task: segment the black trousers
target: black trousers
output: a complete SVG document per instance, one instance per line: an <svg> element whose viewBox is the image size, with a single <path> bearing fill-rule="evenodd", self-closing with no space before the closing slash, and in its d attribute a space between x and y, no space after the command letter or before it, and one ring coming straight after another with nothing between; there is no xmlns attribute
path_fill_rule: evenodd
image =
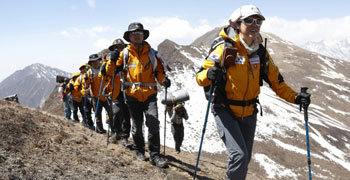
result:
<svg viewBox="0 0 350 180"><path fill-rule="evenodd" d="M172 132L175 143L175 148L177 151L181 147L184 137L184 127L182 123L180 124L178 124L172 123L171 128L171 132Z"/></svg>
<svg viewBox="0 0 350 180"><path fill-rule="evenodd" d="M130 134L131 126L130 117L130 113L128 108L124 101L123 92L121 92L117 98L117 100L119 104L121 120L122 130L121 128L123 138L129 138Z"/></svg>
<svg viewBox="0 0 350 180"><path fill-rule="evenodd" d="M73 100L73 117L75 121L80 121L78 115L78 108L80 112L83 118L84 118L84 117L83 103L82 102L78 102Z"/></svg>
<svg viewBox="0 0 350 180"><path fill-rule="evenodd" d="M109 117L111 117L111 109L107 102L108 101L103 101L99 100L98 107L97 105L97 101L98 99L97 98L93 98L93 102L92 100L94 111L97 113L95 114L96 118L96 121L97 129L101 130L103 129L102 118L102 107L103 109L104 107L107 112ZM96 111L96 107L97 107L97 111Z"/></svg>
<svg viewBox="0 0 350 180"><path fill-rule="evenodd" d="M83 99L83 101L82 101L86 117L87 122L83 122L86 123L87 123L88 126L91 127L93 123L92 118L92 111L91 113L92 109L92 104L90 99L84 96Z"/></svg>
<svg viewBox="0 0 350 180"><path fill-rule="evenodd" d="M160 142L159 125L160 123L158 119L158 112L156 94L151 96L150 96L148 100L144 102L132 101L128 101L127 103L133 123L132 126L132 134L134 142L136 146L136 150L141 153L145 154L145 149L144 136L142 131L142 127L144 122L144 114L146 119L145 124L148 128L148 144L150 156L151 160L152 159L160 154Z"/></svg>

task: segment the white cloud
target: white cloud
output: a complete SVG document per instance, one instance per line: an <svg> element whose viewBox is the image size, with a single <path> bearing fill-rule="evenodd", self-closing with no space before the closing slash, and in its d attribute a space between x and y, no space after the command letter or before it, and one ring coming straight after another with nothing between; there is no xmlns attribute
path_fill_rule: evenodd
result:
<svg viewBox="0 0 350 180"><path fill-rule="evenodd" d="M261 30L266 32L270 32L277 35L298 45L302 45L308 41L313 41L317 42L323 40L340 40L345 39L350 36L350 16L339 18L326 18L314 20L310 20L304 19L297 21L288 21L288 20L276 17L267 17L263 25Z"/></svg>
<svg viewBox="0 0 350 180"><path fill-rule="evenodd" d="M103 39L99 39L94 42L93 45L96 49L97 50L99 51L108 47L110 47L108 46L112 44L112 43L110 39L102 38Z"/></svg>
<svg viewBox="0 0 350 180"><path fill-rule="evenodd" d="M157 47L159 43L160 43L166 39L169 39L179 44L184 45L188 45L198 37L209 31L214 27L208 25L206 20L200 20L200 25L193 27L187 20L181 19L177 17L144 17L138 20L144 25L144 28L150 30L150 36L147 40L153 47Z"/></svg>
<svg viewBox="0 0 350 180"><path fill-rule="evenodd" d="M94 8L95 8L95 1L93 0L87 0L87 4L88 2L89 7Z"/></svg>
<svg viewBox="0 0 350 180"><path fill-rule="evenodd" d="M94 26L96 27L92 27L92 28L87 30L89 36L95 36L100 33L106 32L110 30L111 30L111 28L107 26Z"/></svg>
<svg viewBox="0 0 350 180"><path fill-rule="evenodd" d="M99 34L107 32L113 29L107 26L93 26L95 27L85 29L81 28L72 27L61 31L59 34L65 37L84 37L86 36L91 37L95 37Z"/></svg>

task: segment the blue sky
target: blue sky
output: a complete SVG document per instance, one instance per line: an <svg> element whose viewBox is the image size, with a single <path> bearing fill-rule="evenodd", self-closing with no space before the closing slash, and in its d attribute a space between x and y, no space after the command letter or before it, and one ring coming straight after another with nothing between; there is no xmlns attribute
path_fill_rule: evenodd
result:
<svg viewBox="0 0 350 180"><path fill-rule="evenodd" d="M239 1L235 0L213 1L157 0L141 1L137 0L131 1L109 0L52 0L48 1L40 0L27 1L23 0L14 0L10 1L1 1L0 14L0 47L2 54L0 58L0 82L15 71L38 62L70 72L77 71L78 66L86 61L89 55L97 52L111 44L114 39L121 37L129 24L134 21L142 22L146 29L150 30L149 42L155 47L166 38L174 41L179 44L184 45L191 43L194 39L215 27L225 25L228 18L235 9L245 4L253 4L259 7L266 19L261 30L271 32L297 44L301 44L307 41L320 41L328 38L337 39L350 37L350 1L309 0L305 2L300 0L292 1L263 0L259 1Z"/></svg>

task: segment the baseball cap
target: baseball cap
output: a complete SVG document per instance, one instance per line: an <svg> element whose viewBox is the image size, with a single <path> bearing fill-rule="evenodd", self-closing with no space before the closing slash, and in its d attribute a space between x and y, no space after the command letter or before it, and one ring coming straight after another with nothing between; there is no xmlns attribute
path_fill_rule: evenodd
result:
<svg viewBox="0 0 350 180"><path fill-rule="evenodd" d="M254 15L261 16L259 17L263 19L261 20L265 20L265 18L257 7L253 5L244 5L234 11L230 17L229 20L233 21L234 22L239 21L237 20L242 20L250 16Z"/></svg>

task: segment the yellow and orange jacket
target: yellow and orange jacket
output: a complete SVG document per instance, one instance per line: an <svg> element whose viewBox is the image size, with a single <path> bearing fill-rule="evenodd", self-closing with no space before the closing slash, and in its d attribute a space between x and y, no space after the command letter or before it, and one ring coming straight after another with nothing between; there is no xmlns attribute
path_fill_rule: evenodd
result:
<svg viewBox="0 0 350 180"><path fill-rule="evenodd" d="M99 76L99 72L94 73L94 71L92 67L87 71L87 80L83 79L82 84L83 82L83 86L84 92L83 96L85 96L85 89L91 88L90 89L90 93L94 98L98 98L99 93L100 95L100 100L104 102L106 101L106 97L102 95L102 92L100 94L100 90L101 80L102 80L104 81L102 87L101 92L105 84L105 83L104 79L102 79L102 76ZM101 67L100 65L99 69Z"/></svg>
<svg viewBox="0 0 350 180"><path fill-rule="evenodd" d="M79 103L80 102L82 101L81 87L79 87L75 85L79 78L79 77L75 79L75 81L72 79L71 78L69 85L68 83L67 88L71 90L72 100ZM74 87L71 87L72 86Z"/></svg>
<svg viewBox="0 0 350 180"><path fill-rule="evenodd" d="M234 64L226 68L226 78L225 91L227 100L242 101L248 101L257 98L260 93L259 75L260 71L260 58L256 57L249 59L247 53L247 51L241 42L237 32L232 39L227 35L225 29L222 29L219 36L233 40L234 44L234 47L238 49L237 56ZM290 88L284 81L280 79L281 76L277 66L273 62L268 52L266 52L266 58L269 62L267 77L270 82L270 86L275 93L280 97L289 102L294 103L295 97L297 93ZM202 65L203 70L196 74L196 82L201 86L207 86L211 84L211 80L207 79L207 72L210 67L214 66L214 61L220 60L220 67L222 63L222 56L224 49L224 43L216 47L209 55ZM229 107L237 117L244 117L253 115L255 103L248 106L241 106L229 105ZM260 40L258 44L261 44Z"/></svg>
<svg viewBox="0 0 350 180"><path fill-rule="evenodd" d="M80 74L80 75L76 80L74 86L75 89L80 89L81 95L84 96L85 96L85 89L84 82L85 84L84 77L87 75L85 74Z"/></svg>
<svg viewBox="0 0 350 180"><path fill-rule="evenodd" d="M156 69L154 74L151 61L149 57L150 45L146 43L141 47L135 47L134 45L130 44L126 47L129 52L128 59L125 70L122 75L125 81L124 86L126 83L134 85L129 85L125 87L125 94L136 99L140 102L145 102L148 98L148 97L157 93L157 86L149 86L137 85L140 84L156 84L156 79L162 86L162 82L165 77L165 74L163 64L158 58L157 63ZM119 59L114 63L113 61L109 60L106 67L107 74L111 76L113 73L113 66L120 67L116 69L122 69L124 65L123 62L123 50L120 54ZM157 77L154 77L156 73Z"/></svg>
<svg viewBox="0 0 350 180"><path fill-rule="evenodd" d="M109 75L107 75L103 77L105 82L103 82L103 88L107 87L105 92L109 94L109 96L112 96L112 89L114 90L113 94L112 101L115 101L118 96L120 92L121 84L120 78L120 73L116 73L114 79L114 88L113 88L112 87L113 83L112 84L113 77ZM109 53L105 53L103 57L103 63L101 67L102 68L107 68L106 67L107 63L109 59ZM99 77L102 78L102 72L101 74L102 69L101 70L99 74ZM106 84L107 82L107 86Z"/></svg>
<svg viewBox="0 0 350 180"><path fill-rule="evenodd" d="M113 77L108 75L104 76L103 88L106 87L106 93L107 93L112 97L112 101L115 101L117 98L120 92L121 88L121 82L119 73L116 73L114 79L114 84L112 83ZM113 98L112 95L112 84L114 85L113 92ZM101 79L102 77L102 75L100 71L99 76Z"/></svg>

